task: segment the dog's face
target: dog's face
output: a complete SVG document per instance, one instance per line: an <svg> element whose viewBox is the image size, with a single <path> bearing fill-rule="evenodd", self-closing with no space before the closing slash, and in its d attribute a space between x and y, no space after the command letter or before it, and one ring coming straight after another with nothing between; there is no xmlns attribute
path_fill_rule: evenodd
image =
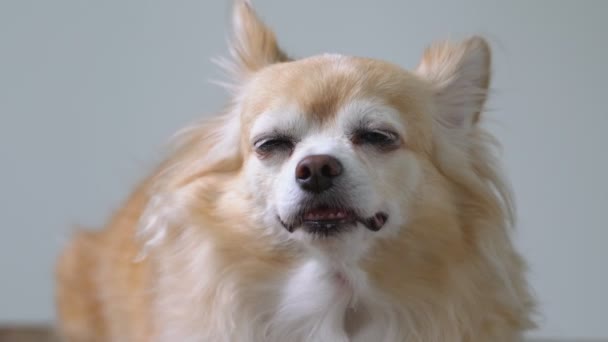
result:
<svg viewBox="0 0 608 342"><path fill-rule="evenodd" d="M234 76L232 105L225 115L205 125L191 128L165 175L164 206L171 215L160 218L154 200L149 207L149 222L170 221L180 216L177 209L190 213L209 211L216 221L220 212L240 226L260 227L280 241L298 241L308 246L358 257L377 238L391 236L403 229L424 209L426 216L437 203L451 203L446 173L471 186L475 173L489 166L471 164L473 150L479 142L475 128L484 103L489 80L490 54L487 44L481 38L473 38L458 44L443 43L428 49L416 70L412 72L382 61L337 55L324 55L296 60L291 59L278 47L274 34L256 16L247 1L236 1L234 20L235 38L231 47L232 59L224 64ZM156 235L158 228L149 228Z"/></svg>
<svg viewBox="0 0 608 342"><path fill-rule="evenodd" d="M243 89L240 105L243 142L245 152L244 174L257 211L262 212L264 225L272 229L287 232L294 238L312 244L327 244L329 240L346 241L351 249L359 245L364 246L375 236L384 236L398 229L407 218L408 203L422 177L419 159L425 156L424 146L429 146L430 121L424 115L432 109L427 100L431 98L423 82L397 67L383 62L351 57L326 55L302 60L273 65L256 74Z"/></svg>

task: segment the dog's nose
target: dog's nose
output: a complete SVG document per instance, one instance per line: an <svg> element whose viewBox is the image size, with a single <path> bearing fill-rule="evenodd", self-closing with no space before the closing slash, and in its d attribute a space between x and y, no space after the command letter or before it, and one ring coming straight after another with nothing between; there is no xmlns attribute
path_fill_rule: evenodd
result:
<svg viewBox="0 0 608 342"><path fill-rule="evenodd" d="M329 155L312 155L304 158L300 161L296 167L295 174L296 180L302 189L314 193L320 193L330 188L333 184L333 180L337 177L341 175L343 170L342 165L337 159Z"/></svg>

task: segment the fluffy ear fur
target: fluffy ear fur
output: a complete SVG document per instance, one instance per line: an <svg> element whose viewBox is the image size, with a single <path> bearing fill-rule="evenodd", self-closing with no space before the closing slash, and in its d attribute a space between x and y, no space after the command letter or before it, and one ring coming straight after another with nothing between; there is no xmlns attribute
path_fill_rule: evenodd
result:
<svg viewBox="0 0 608 342"><path fill-rule="evenodd" d="M139 234L145 249L161 243L171 226L177 226L183 218L185 206L191 196L191 186L206 187L211 195L217 177L224 173L235 172L242 165L242 153L240 143L240 109L237 101L222 115L190 127L178 135L178 141L172 158L166 161L161 170L154 178L150 190L150 199L140 221ZM288 57L279 48L274 34L256 15L249 0L235 0L233 11L233 36L230 46L230 59L217 62L233 76L232 84L226 85L233 90L238 90L238 86L255 72L271 64L287 61Z"/></svg>
<svg viewBox="0 0 608 342"><path fill-rule="evenodd" d="M230 73L237 82L245 79L253 73L268 65L289 60L288 56L279 48L274 32L265 25L257 15L253 9L250 0L235 0L233 9L232 20L232 37L229 48L231 58L228 60L221 60L219 64Z"/></svg>
<svg viewBox="0 0 608 342"><path fill-rule="evenodd" d="M436 156L439 166L456 181L471 189L488 189L485 185L479 183L479 178L491 185L492 190L482 195L490 198L498 194L499 200L492 202L501 203L501 207L492 208L510 224L513 222L514 212L509 186L502 180L492 148L498 146L495 140L478 125L479 120L486 100L490 81L491 55L488 43L481 37L473 37L458 43L443 42L432 46L426 50L416 71L418 75L427 80L432 87L436 111L437 134L436 139Z"/></svg>
<svg viewBox="0 0 608 342"><path fill-rule="evenodd" d="M426 50L416 71L421 76L431 82L436 97L435 101L438 105L438 121L451 127L458 127L465 128L470 127L478 121L485 102L490 80L491 55L489 46L483 38L473 37L459 43L444 42L434 45Z"/></svg>

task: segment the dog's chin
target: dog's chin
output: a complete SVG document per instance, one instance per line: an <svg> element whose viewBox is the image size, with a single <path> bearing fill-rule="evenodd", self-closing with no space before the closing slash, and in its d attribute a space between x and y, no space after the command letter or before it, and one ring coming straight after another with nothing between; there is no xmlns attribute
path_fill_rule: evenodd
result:
<svg viewBox="0 0 608 342"><path fill-rule="evenodd" d="M360 226L371 231L376 232L382 229L388 220L389 216L385 212L379 211L370 216L366 216L359 214L356 210L349 208L324 206L323 205L312 208L300 210L288 220L283 220L279 214L277 218L281 224L288 232L292 233L297 230L301 230L315 237L323 238L327 238L341 235Z"/></svg>

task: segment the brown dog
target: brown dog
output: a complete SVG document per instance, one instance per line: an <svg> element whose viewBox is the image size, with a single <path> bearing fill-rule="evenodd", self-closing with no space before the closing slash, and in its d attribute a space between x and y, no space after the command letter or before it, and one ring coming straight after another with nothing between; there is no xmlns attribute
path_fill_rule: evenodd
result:
<svg viewBox="0 0 608 342"><path fill-rule="evenodd" d="M492 138L479 126L490 78L490 49L483 39L475 37L460 43L439 43L426 51L418 68L411 73L383 61L337 55L322 55L293 61L278 48L274 34L256 17L247 1L236 2L232 59L224 64L234 75L232 105L220 116L185 130L175 150L162 166L142 183L103 231L78 233L58 261L58 300L61 331L68 341L415 341L520 342L522 331L532 326L529 316L533 307L524 276L525 264L513 248L509 234L513 218L511 196L492 153Z"/></svg>

